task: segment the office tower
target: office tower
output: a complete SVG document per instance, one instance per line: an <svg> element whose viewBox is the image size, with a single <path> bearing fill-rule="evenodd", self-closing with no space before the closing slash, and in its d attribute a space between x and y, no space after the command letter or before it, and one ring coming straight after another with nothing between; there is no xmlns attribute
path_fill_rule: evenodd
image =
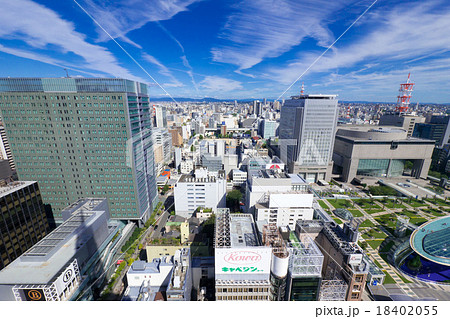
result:
<svg viewBox="0 0 450 319"><path fill-rule="evenodd" d="M216 176L209 174L206 169L195 169L195 177L190 175L182 175L174 187L174 201L176 214L186 218L190 218L198 207L211 209L215 214L218 208L222 208L226 207L226 184L227 182L223 171L219 172Z"/></svg>
<svg viewBox="0 0 450 319"><path fill-rule="evenodd" d="M40 192L37 182L28 181L24 182L14 182L0 187L0 270L12 262L35 244L47 234L51 230L46 215Z"/></svg>
<svg viewBox="0 0 450 319"><path fill-rule="evenodd" d="M392 126L401 127L407 131L407 135L408 137L412 136L416 123L425 123L425 117L412 115L413 114L405 114L398 112L387 112L382 115L379 121L379 126Z"/></svg>
<svg viewBox="0 0 450 319"><path fill-rule="evenodd" d="M278 123L275 121L265 119L261 122L260 127L260 135L265 139L267 139L271 137L275 137L277 135L276 132L278 127Z"/></svg>
<svg viewBox="0 0 450 319"><path fill-rule="evenodd" d="M167 127L167 108L163 106L159 106L155 107L155 127L156 127L160 128Z"/></svg>
<svg viewBox="0 0 450 319"><path fill-rule="evenodd" d="M167 129L163 128L153 128L152 133L153 145L155 165L155 170L158 176L162 171L163 167L171 162L172 158L172 136Z"/></svg>
<svg viewBox="0 0 450 319"><path fill-rule="evenodd" d="M436 147L443 148L445 144L450 144L450 116L438 115L433 115L428 123L416 123L412 136L422 138L433 140L436 142Z"/></svg>
<svg viewBox="0 0 450 319"><path fill-rule="evenodd" d="M281 114L279 134L280 140L280 157L288 166L290 173L298 173L309 182L315 182L318 180L330 180L332 167L332 156L338 113L338 109L336 95L301 95L299 96L294 96L283 105L281 109Z"/></svg>
<svg viewBox="0 0 450 319"><path fill-rule="evenodd" d="M259 101L254 101L254 107L253 114L255 114L258 118L262 113L262 103Z"/></svg>
<svg viewBox="0 0 450 319"><path fill-rule="evenodd" d="M123 79L93 78L0 78L0 105L7 134L15 161L19 179L39 181L44 204L51 204L56 220L61 220L60 212L69 204L80 198L89 197L107 197L112 218L126 220L138 220L141 224L148 219L157 201L156 182L150 119L149 98L145 84Z"/></svg>

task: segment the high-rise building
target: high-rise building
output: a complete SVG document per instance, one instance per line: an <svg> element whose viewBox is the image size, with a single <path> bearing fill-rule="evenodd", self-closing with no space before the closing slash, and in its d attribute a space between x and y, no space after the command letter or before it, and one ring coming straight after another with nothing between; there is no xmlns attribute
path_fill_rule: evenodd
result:
<svg viewBox="0 0 450 319"><path fill-rule="evenodd" d="M264 119L260 124L260 135L265 139L267 139L271 137L275 137L277 135L276 132L278 127L278 123L276 121Z"/></svg>
<svg viewBox="0 0 450 319"><path fill-rule="evenodd" d="M446 116L438 115L437 116L433 115L428 123L416 123L412 136L421 138L430 139L435 141L438 148L442 148L446 144L450 144L450 116Z"/></svg>
<svg viewBox="0 0 450 319"><path fill-rule="evenodd" d="M49 223L46 215L39 188L37 182L25 181L23 182L14 182L0 187L0 270L9 264L49 233L50 229Z"/></svg>
<svg viewBox="0 0 450 319"><path fill-rule="evenodd" d="M123 79L101 78L0 78L0 105L7 134L15 161L19 178L25 180L35 180L39 182L44 203L51 204L56 220L61 220L61 212L66 206L80 198L89 197L107 197L112 218L145 222L149 217L157 201L156 179L155 175L148 91L145 84Z"/></svg>
<svg viewBox="0 0 450 319"><path fill-rule="evenodd" d="M174 187L174 201L176 214L183 217L190 218L198 207L211 209L215 213L217 209L226 207L226 179L222 170L216 175L212 175L205 169L200 168L195 170L194 176L188 175L182 175Z"/></svg>
<svg viewBox="0 0 450 319"><path fill-rule="evenodd" d="M281 109L281 114L279 134L280 140L280 157L288 166L290 173L298 173L309 182L315 182L318 180L330 180L332 168L332 156L338 113L338 109L336 95L302 95L295 96L285 102Z"/></svg>
<svg viewBox="0 0 450 319"><path fill-rule="evenodd" d="M158 106L156 107L155 108L155 126L159 128L167 127L167 108L163 106Z"/></svg>

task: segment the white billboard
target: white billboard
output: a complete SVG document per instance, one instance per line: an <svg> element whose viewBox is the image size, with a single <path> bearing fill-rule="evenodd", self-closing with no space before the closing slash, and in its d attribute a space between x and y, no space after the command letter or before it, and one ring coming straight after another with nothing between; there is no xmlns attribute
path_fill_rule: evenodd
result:
<svg viewBox="0 0 450 319"><path fill-rule="evenodd" d="M363 258L363 255L361 254L351 254L349 257L349 262L347 262L351 265L357 265L361 263Z"/></svg>
<svg viewBox="0 0 450 319"><path fill-rule="evenodd" d="M252 275L260 275L256 277L263 277L270 274L271 258L272 254L271 253L272 249L269 247L240 247L236 248L215 248L215 271L217 279L228 279L234 277L242 277L251 278Z"/></svg>

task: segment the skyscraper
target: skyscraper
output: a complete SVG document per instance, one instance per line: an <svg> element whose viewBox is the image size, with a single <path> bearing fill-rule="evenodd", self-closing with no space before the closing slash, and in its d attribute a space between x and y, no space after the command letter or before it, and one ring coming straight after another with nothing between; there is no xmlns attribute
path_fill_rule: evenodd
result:
<svg viewBox="0 0 450 319"><path fill-rule="evenodd" d="M338 109L336 95L302 95L298 96L294 96L281 107L281 114L279 130L280 144L280 157L288 166L290 173L298 173L309 182L315 182L318 180L329 180L331 177L332 163L331 161L338 115Z"/></svg>
<svg viewBox="0 0 450 319"><path fill-rule="evenodd" d="M0 185L0 270L9 264L44 237L50 232L50 226L46 215L39 188L37 182L28 181L24 182L13 182L7 185Z"/></svg>
<svg viewBox="0 0 450 319"><path fill-rule="evenodd" d="M155 108L155 126L159 128L167 127L167 108L163 106L158 106L156 107Z"/></svg>
<svg viewBox="0 0 450 319"><path fill-rule="evenodd" d="M157 195L150 121L149 99L146 84L123 79L91 78L0 78L0 105L7 134L15 161L19 179L39 181L44 204L51 204L56 221L61 220L60 212L68 205L80 198L91 197L107 197L112 218L145 222L149 217L156 202Z"/></svg>

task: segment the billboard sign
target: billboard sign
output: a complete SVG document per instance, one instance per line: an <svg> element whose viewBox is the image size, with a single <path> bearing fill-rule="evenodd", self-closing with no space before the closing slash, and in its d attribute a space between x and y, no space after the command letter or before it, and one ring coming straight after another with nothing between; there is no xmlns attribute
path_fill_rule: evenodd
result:
<svg viewBox="0 0 450 319"><path fill-rule="evenodd" d="M285 167L284 163L269 163L271 164L266 164L266 169L281 170L285 168Z"/></svg>
<svg viewBox="0 0 450 319"><path fill-rule="evenodd" d="M237 248L225 249L215 248L215 269L216 275L239 275L248 276L252 274L256 274L261 275L270 274L271 256L272 256L270 247L241 247Z"/></svg>
<svg viewBox="0 0 450 319"><path fill-rule="evenodd" d="M349 257L349 264L352 265L356 265L361 263L362 262L363 256L362 254L351 254Z"/></svg>
<svg viewBox="0 0 450 319"><path fill-rule="evenodd" d="M74 262L71 262L57 279L56 278L55 285L56 289L59 295L60 294L61 294L74 279L76 275L75 274ZM76 264L76 260L74 260L75 262Z"/></svg>
<svg viewBox="0 0 450 319"><path fill-rule="evenodd" d="M46 300L43 289L21 289L23 292L26 300L29 301L46 301Z"/></svg>

